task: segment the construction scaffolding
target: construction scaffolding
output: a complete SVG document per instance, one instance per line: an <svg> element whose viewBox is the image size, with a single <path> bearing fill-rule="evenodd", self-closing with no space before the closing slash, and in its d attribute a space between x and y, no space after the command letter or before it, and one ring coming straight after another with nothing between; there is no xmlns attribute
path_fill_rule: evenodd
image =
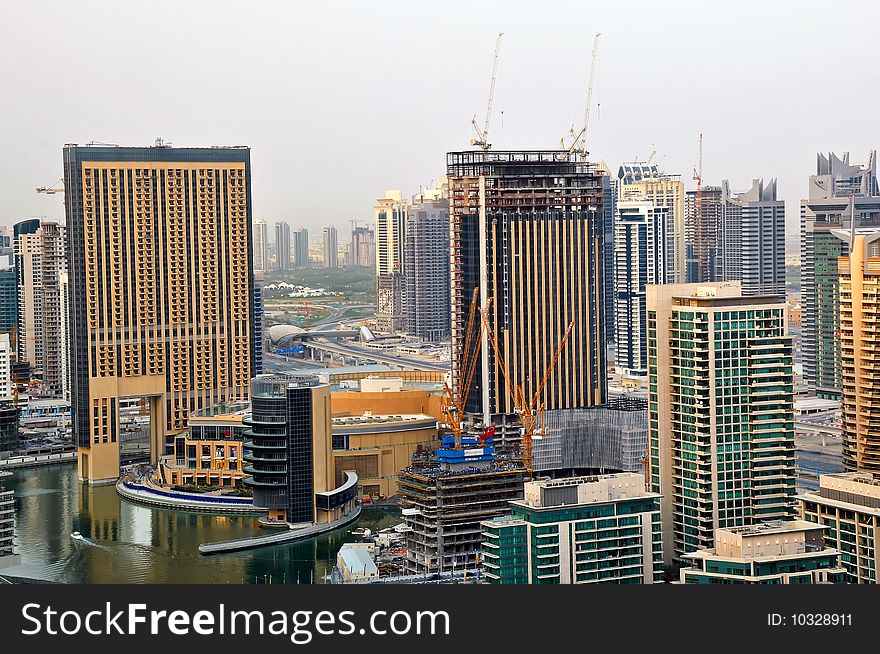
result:
<svg viewBox="0 0 880 654"><path fill-rule="evenodd" d="M642 472L644 459L647 453L648 418L647 399L615 395L604 406L564 411L547 411L545 417L545 435L540 439L535 439L533 447L535 472L546 473L557 471L615 471Z"/></svg>
<svg viewBox="0 0 880 654"><path fill-rule="evenodd" d="M481 521L509 513L509 502L523 498L525 470L517 464L510 462L492 462L487 465L458 469L431 461L421 461L400 472L399 489L403 499L403 512L405 523L411 529L406 532L406 568L408 573L442 573L455 570L472 569L478 567L481 538Z"/></svg>

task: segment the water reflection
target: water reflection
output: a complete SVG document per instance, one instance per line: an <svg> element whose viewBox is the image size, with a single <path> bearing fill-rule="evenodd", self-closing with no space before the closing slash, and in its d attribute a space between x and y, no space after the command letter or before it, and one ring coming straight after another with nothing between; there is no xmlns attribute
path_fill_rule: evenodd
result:
<svg viewBox="0 0 880 654"><path fill-rule="evenodd" d="M111 486L89 487L78 483L75 464L18 470L8 482L16 497L16 546L22 558L21 575L67 583L322 583L330 572L341 544L352 539L350 532L356 525L316 539L250 551L206 557L198 553L199 543L242 538L263 533L251 516L222 516L151 509L122 500ZM394 512L365 510L358 525L377 530L400 520ZM80 531L84 540L70 538L73 531Z"/></svg>

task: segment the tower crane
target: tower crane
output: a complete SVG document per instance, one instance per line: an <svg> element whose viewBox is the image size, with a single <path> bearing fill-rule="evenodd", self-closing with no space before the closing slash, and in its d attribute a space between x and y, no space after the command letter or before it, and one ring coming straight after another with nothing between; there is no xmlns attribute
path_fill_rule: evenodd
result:
<svg viewBox="0 0 880 654"><path fill-rule="evenodd" d="M461 354L458 383L454 383L452 389L448 384L444 384L445 395L441 399L441 414L445 422L451 429L455 438L455 449L461 449L463 430L462 420L466 410L468 397L475 372L482 344L482 323L477 324L477 315L481 313L478 305L479 289L475 287L468 317L465 338ZM491 298L487 301L486 312L491 305ZM476 323L477 328L475 333L474 327Z"/></svg>
<svg viewBox="0 0 880 654"><path fill-rule="evenodd" d="M497 37L492 67L491 71L490 84L486 115L485 124L482 131L477 122L476 113L472 120L472 125L476 134L476 138L469 140L470 145L479 146L483 151L488 151L492 145L488 141L488 137L495 86L501 41L503 34L501 31Z"/></svg>
<svg viewBox="0 0 880 654"><path fill-rule="evenodd" d="M693 172L693 179L697 184L694 206L694 254L696 269L696 281L704 281L704 268L708 262L703 260L703 253L704 249L703 238L703 231L699 223L702 221L702 189L703 167L703 134L700 132L698 140L698 162Z"/></svg>
<svg viewBox="0 0 880 654"><path fill-rule="evenodd" d="M498 344L497 335L488 323L488 310L483 310L482 315L483 325L488 335L488 339L495 353L495 360L501 373L505 383L506 390L520 419L522 440L521 445L522 459L529 478L533 476L533 463L532 452L533 438L539 436L538 427L543 428L546 405L538 402L566 344L575 325L574 320L569 323L532 397L527 399L524 383L516 385L513 381L508 371Z"/></svg>
<svg viewBox="0 0 880 654"><path fill-rule="evenodd" d="M51 195L64 192L63 178L56 181L54 187L40 186L35 189L37 193L43 193ZM59 184L61 186L57 186Z"/></svg>
<svg viewBox="0 0 880 654"><path fill-rule="evenodd" d="M576 133L573 126L569 131L573 139L572 143L568 150L569 155L574 152L579 154L580 158L585 160L589 153L586 149L586 138L589 125L595 76L597 66L599 42L601 33L597 32L595 35L592 53L592 58L587 91L587 100L583 125L580 131Z"/></svg>

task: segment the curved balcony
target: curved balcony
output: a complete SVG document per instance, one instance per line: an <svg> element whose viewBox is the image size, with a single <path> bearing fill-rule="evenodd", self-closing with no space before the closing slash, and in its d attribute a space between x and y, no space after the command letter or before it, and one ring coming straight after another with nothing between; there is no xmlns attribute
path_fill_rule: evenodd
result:
<svg viewBox="0 0 880 654"><path fill-rule="evenodd" d="M287 446L286 441L268 442L264 438L259 441L244 441L242 446L248 449L275 450L285 450Z"/></svg>
<svg viewBox="0 0 880 654"><path fill-rule="evenodd" d="M248 486L271 488L281 488L286 487L286 480L280 478L277 482L275 481L270 482L262 480L258 481L251 477L245 477L243 483Z"/></svg>

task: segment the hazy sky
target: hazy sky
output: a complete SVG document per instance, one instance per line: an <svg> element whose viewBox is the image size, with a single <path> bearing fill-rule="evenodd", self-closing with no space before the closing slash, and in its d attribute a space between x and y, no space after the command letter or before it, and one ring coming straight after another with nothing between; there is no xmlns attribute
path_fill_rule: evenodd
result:
<svg viewBox="0 0 880 654"><path fill-rule="evenodd" d="M309 2L278 1L14 2L7 0L0 11L0 109L3 155L0 159L0 225L32 217L63 219L62 197L35 194L36 185L54 185L62 173L62 145L95 141L148 146L158 135L178 146L247 145L252 147L254 217L317 229L334 224L347 241L348 219L371 220L374 200L393 187L412 194L442 173L446 151L467 148L473 113L483 121L495 35L504 32L490 140L495 148L555 148L572 123L582 122L594 32L602 32L588 149L615 169L619 161L648 156L654 143L665 171L682 174L689 189L697 154L697 134L704 132L704 181L710 185L728 177L734 189L748 188L753 177L778 177L792 232L817 151L850 151L854 160L863 160L877 141L880 3L864 1L783 2L575 1L482 2L477 0Z"/></svg>

